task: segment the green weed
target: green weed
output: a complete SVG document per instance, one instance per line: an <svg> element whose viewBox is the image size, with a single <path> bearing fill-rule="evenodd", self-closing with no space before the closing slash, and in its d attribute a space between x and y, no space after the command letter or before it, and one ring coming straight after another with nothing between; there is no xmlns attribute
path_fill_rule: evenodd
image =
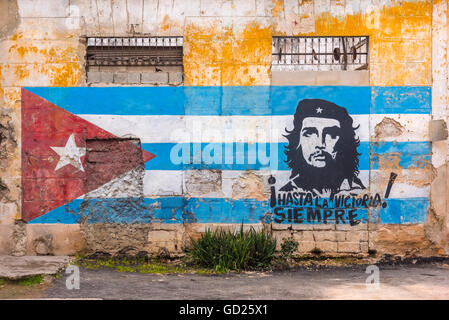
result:
<svg viewBox="0 0 449 320"><path fill-rule="evenodd" d="M116 270L120 272L136 272L136 269L133 268L129 266L123 266L119 265L115 267Z"/></svg>
<svg viewBox="0 0 449 320"><path fill-rule="evenodd" d="M31 286L39 284L41 284L43 281L44 280L42 275L34 275L36 276L31 276L20 279L15 282L18 284L24 286Z"/></svg>
<svg viewBox="0 0 449 320"><path fill-rule="evenodd" d="M283 238L283 242L281 244L281 253L280 257L281 261L282 264L286 264L292 261L292 259L293 253L297 250L299 243L291 237L287 238Z"/></svg>
<svg viewBox="0 0 449 320"><path fill-rule="evenodd" d="M195 265L216 270L218 272L227 272L231 270L257 269L270 267L275 254L276 244L276 240L272 235L263 230L257 232L253 227L248 231L244 232L242 223L239 231L235 233L225 229L217 229L213 231L209 229L197 240L191 239L192 245L191 249L186 252Z"/></svg>

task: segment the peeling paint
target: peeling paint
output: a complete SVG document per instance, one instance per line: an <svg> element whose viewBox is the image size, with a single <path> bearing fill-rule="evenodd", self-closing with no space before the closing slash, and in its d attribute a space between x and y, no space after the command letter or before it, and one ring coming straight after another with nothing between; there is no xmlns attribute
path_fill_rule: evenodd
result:
<svg viewBox="0 0 449 320"><path fill-rule="evenodd" d="M276 34L282 35L337 36L345 35L350 36L359 35L370 36L370 55L371 85L378 85L429 85L431 81L431 44L432 6L430 1L406 1L399 4L392 2L379 7L372 5L373 10L368 10L340 16L336 16L334 12L324 12L315 15L314 28L312 32L297 31L292 34L290 30L294 30L293 26L278 24L284 29L280 29L275 25ZM346 5L350 7L351 3Z"/></svg>
<svg viewBox="0 0 449 320"><path fill-rule="evenodd" d="M214 195L221 194L222 184L222 174L221 170L187 170L185 173L185 190L188 195L192 197L199 196L203 197L209 195Z"/></svg>
<svg viewBox="0 0 449 320"><path fill-rule="evenodd" d="M257 174L253 172L246 172L240 176L237 181L234 182L232 186L232 199L238 199L251 198L259 200L267 200L269 193L268 188L265 182L266 178Z"/></svg>
<svg viewBox="0 0 449 320"><path fill-rule="evenodd" d="M404 127L398 122L393 119L386 117L381 121L381 122L376 125L375 130L376 138L378 139L382 139L386 137L396 137L401 135L404 131Z"/></svg>
<svg viewBox="0 0 449 320"><path fill-rule="evenodd" d="M426 255L440 255L444 252L440 247L436 246L430 241L426 235L424 225L389 225L387 226L383 226L374 232L371 232L370 237L370 247L375 248L378 253L384 253L406 255L408 256L417 255L421 256Z"/></svg>
<svg viewBox="0 0 449 320"><path fill-rule="evenodd" d="M275 0L273 9L272 10L272 14L274 17L278 16L280 12L284 11L284 5L283 0Z"/></svg>
<svg viewBox="0 0 449 320"><path fill-rule="evenodd" d="M185 31L186 36L184 59L186 84L191 85L231 85L264 85L269 84L269 80L271 60L271 27L263 27L255 22L250 23L240 32L226 26L220 26L218 21L211 26L203 28L188 24ZM217 32L217 28L222 31Z"/></svg>
<svg viewBox="0 0 449 320"><path fill-rule="evenodd" d="M17 146L17 142L11 116L7 114L2 114L0 117L0 160L6 160L10 154L14 152L14 151Z"/></svg>
<svg viewBox="0 0 449 320"><path fill-rule="evenodd" d="M246 25L246 30L240 34L231 27L223 24L218 18L205 28L191 24L187 25L185 30L186 36L186 78L190 85L256 85L267 84L271 57L271 35L336 35L366 35L370 36L370 57L371 83L375 85L429 85L431 70L431 6L429 1L405 2L397 5L389 4L375 10L337 16L333 13L323 12L314 16L313 30L309 32L307 24L303 28L297 21L285 23L283 1L275 1L272 13L274 18L271 25L262 27L256 22L251 22ZM301 19L310 18L306 13ZM223 62L236 61L230 65ZM249 56L253 61L247 61ZM243 65L241 61L249 63Z"/></svg>
<svg viewBox="0 0 449 320"><path fill-rule="evenodd" d="M69 86L73 86L77 85L80 80L82 74L82 70L79 64L75 63L67 63L60 66L50 66L46 71L46 73L49 73L51 77L51 86L58 86L62 87Z"/></svg>

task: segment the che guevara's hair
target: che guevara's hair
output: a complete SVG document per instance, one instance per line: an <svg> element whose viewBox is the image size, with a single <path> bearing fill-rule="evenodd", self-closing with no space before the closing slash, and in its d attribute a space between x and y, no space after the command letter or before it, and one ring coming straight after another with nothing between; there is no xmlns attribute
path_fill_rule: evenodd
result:
<svg viewBox="0 0 449 320"><path fill-rule="evenodd" d="M355 132L359 126L353 128L353 120L348 113L346 109L326 100L316 99L304 99L299 102L294 117L294 128L290 131L286 129L287 134L285 136L289 142L284 151L287 157L286 161L291 171L291 180L299 175L299 178L309 176L305 179L302 179L306 185L302 187L309 189L330 186L331 190L339 187L344 179L348 179L349 183L356 182L363 188L364 187L358 176L359 172L358 168L360 155L356 148L361 144ZM336 144L335 149L337 153L335 160L331 168L327 168L317 169L308 165L303 157L301 147L299 144L303 120L308 117L334 118L340 122L341 130L340 138ZM316 111L318 108L322 110L319 114Z"/></svg>

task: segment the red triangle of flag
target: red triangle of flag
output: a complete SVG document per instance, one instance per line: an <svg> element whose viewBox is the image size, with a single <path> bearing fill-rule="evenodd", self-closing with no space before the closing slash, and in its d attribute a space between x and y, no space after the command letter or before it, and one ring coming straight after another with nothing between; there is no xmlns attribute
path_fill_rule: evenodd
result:
<svg viewBox="0 0 449 320"><path fill-rule="evenodd" d="M131 139L122 139L22 88L22 220L29 221L36 218L95 189L121 175L152 159L154 155L142 149Z"/></svg>

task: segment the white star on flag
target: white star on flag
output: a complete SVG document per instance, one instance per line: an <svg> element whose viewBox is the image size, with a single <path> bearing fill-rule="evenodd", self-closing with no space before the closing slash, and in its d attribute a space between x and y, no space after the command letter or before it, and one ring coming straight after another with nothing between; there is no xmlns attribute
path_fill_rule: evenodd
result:
<svg viewBox="0 0 449 320"><path fill-rule="evenodd" d="M63 147L49 147L53 150L60 156L60 158L56 166L55 171L69 164L80 170L84 172L84 169L80 158L85 155L86 151L85 148L81 148L76 146L74 133L72 133L68 139L66 145Z"/></svg>
<svg viewBox="0 0 449 320"><path fill-rule="evenodd" d="M318 113L322 113L323 109L319 107L316 109L317 114Z"/></svg>

